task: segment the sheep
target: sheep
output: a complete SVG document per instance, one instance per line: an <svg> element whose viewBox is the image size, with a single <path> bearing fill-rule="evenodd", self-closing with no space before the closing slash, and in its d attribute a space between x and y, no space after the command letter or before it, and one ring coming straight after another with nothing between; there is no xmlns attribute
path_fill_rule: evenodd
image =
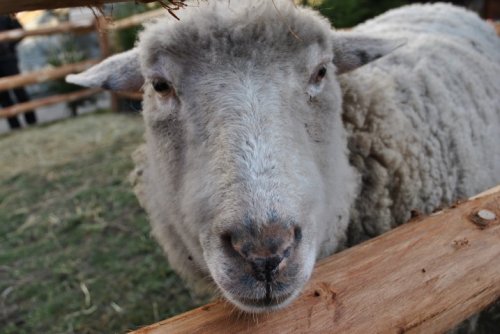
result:
<svg viewBox="0 0 500 334"><path fill-rule="evenodd" d="M332 30L329 22L313 10L296 6L289 0L198 1L177 13L180 20L167 16L146 26L133 50L112 57L82 73L66 77L68 82L114 90L144 89L143 114L146 127L146 144L136 153L136 194L151 219L152 233L163 248L172 267L198 292L217 290L240 309L249 312L271 311L286 306L297 296L309 278L316 260L407 222L413 209L426 213L497 184L500 179L500 42L493 29L475 14L451 5L414 5L393 10L345 32Z"/></svg>

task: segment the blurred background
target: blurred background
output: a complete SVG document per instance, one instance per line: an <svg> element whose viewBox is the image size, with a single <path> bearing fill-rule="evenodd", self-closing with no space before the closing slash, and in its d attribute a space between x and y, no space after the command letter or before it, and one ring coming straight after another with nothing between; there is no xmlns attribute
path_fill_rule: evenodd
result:
<svg viewBox="0 0 500 334"><path fill-rule="evenodd" d="M329 18L335 28L346 28L351 27L366 20L384 12L390 9L409 4L416 3L432 3L440 1L393 0L305 0L297 2L303 5L308 5L318 9L324 15ZM442 1L465 7L476 12L484 18L500 18L500 1L494 0L450 0L446 1Z"/></svg>
<svg viewBox="0 0 500 334"><path fill-rule="evenodd" d="M205 301L192 297L182 282L168 266L160 249L151 237L146 215L139 206L128 180L128 174L133 168L130 155L143 140L143 128L140 113L140 95L128 92L120 95L88 90L65 83L63 77L69 73L81 71L105 56L131 48L143 21L166 13L157 3L139 4L128 2L104 6L100 9L79 8L31 11L3 17L0 26L0 91L2 95L0 117L0 333L122 333L166 318L194 307ZM298 4L316 8L338 28L348 28L390 9L417 1L401 0L300 0ZM500 0L458 0L452 2L475 11L484 18L493 21L500 19ZM491 318L479 333L498 333L500 319Z"/></svg>

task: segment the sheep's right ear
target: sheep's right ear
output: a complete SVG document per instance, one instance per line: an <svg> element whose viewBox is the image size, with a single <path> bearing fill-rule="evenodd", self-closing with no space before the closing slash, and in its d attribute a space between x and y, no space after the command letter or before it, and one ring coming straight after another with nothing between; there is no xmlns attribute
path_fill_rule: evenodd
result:
<svg viewBox="0 0 500 334"><path fill-rule="evenodd" d="M134 49L118 54L111 56L100 63L79 74L73 74L66 76L66 82L88 87L98 87L109 90L137 91L143 86L144 80L140 70L140 65L138 57L138 51L136 47Z"/></svg>

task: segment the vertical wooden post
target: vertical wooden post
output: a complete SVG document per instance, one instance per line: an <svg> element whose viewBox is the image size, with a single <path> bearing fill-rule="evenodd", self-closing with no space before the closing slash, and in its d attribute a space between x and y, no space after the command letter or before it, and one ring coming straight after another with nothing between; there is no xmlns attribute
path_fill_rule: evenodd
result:
<svg viewBox="0 0 500 334"><path fill-rule="evenodd" d="M101 52L101 58L103 59L111 55L109 40L109 35L107 21L105 17L101 15L97 17L95 24L96 24L96 30L98 34L99 43ZM111 105L110 107L113 112L119 112L119 98L117 94L111 92Z"/></svg>

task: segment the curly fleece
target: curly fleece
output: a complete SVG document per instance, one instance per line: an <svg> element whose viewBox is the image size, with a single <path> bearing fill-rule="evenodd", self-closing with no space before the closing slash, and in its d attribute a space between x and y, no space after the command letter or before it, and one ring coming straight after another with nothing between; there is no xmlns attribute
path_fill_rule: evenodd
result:
<svg viewBox="0 0 500 334"><path fill-rule="evenodd" d="M448 205L457 199L466 198L500 182L500 41L493 29L474 13L445 4L431 5L416 5L390 11L355 28L354 32L377 37L406 39L405 45L392 54L357 70L339 77L343 93L343 121L349 135L350 160L362 177L361 188L353 209L349 231L349 243L353 244L379 234L407 221L413 209L427 214L439 207Z"/></svg>

